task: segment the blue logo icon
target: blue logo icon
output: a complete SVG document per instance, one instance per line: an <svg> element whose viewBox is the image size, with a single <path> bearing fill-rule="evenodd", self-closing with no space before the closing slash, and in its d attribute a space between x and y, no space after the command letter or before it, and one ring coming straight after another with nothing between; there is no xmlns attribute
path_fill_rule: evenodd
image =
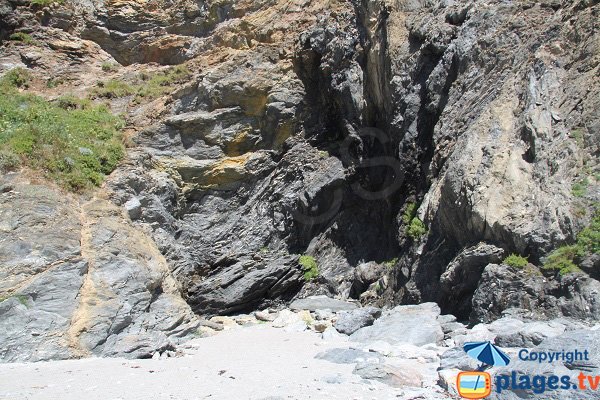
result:
<svg viewBox="0 0 600 400"><path fill-rule="evenodd" d="M507 366L510 362L510 358L501 350L490 342L486 341L487 342L469 342L464 344L463 349L469 356L483 363L478 370L482 371L493 366Z"/></svg>

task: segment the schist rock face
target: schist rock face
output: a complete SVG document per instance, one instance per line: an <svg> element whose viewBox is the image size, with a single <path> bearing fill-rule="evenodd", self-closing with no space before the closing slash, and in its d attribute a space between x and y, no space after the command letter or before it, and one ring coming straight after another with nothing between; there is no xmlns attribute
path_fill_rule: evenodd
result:
<svg viewBox="0 0 600 400"><path fill-rule="evenodd" d="M17 68L28 71L33 81L18 88L55 102L66 93L102 105L125 121L122 133L127 153L101 186L90 193L68 193L42 178L37 168L8 171L0 177L0 361L64 359L91 355L141 357L174 350L179 343L197 335L204 318L285 307L298 298L313 305L331 298L347 307L337 325L342 332L358 336L397 329L384 324L393 317L379 312L403 305L430 303L463 321L490 323L511 313L530 320L600 319L598 233L600 106L599 49L600 5L595 1L530 2L423 0L372 1L180 0L165 2L70 0L42 5L24 1L0 0L0 77ZM437 326L423 326L423 340L436 343L444 333ZM510 254L526 259L522 266L505 261ZM82 146L82 156L94 153Z"/></svg>

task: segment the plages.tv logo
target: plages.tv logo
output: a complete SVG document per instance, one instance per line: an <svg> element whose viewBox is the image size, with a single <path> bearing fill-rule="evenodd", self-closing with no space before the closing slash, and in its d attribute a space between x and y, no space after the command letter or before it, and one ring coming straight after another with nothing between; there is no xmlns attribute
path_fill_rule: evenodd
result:
<svg viewBox="0 0 600 400"><path fill-rule="evenodd" d="M460 372L457 378L457 388L460 396L467 399L481 399L491 395L491 377L489 373L485 372Z"/></svg>
<svg viewBox="0 0 600 400"><path fill-rule="evenodd" d="M467 399L482 399L490 395L492 391L500 395L505 391L523 391L530 392L535 395L541 395L547 392L559 390L561 391L584 390L596 391L600 390L600 375L589 375L581 371L572 371L577 376L550 374L531 374L514 371L510 372L504 371L495 374L494 379L484 370L496 366L507 366L510 362L510 358L490 342L474 342L463 345L465 352L482 363L476 371L459 373L456 384L459 395ZM544 363L562 362L571 370L575 365L584 370L593 371L595 367L588 350L576 349L563 350L523 349L518 352L518 359L525 362Z"/></svg>
<svg viewBox="0 0 600 400"><path fill-rule="evenodd" d="M498 348L489 342L470 342L465 344L463 348L468 355L482 363L476 372L462 372L457 375L457 391L460 396L467 399L482 399L490 395L492 390L492 382L491 375L483 370L493 366L507 366L510 362L510 358Z"/></svg>

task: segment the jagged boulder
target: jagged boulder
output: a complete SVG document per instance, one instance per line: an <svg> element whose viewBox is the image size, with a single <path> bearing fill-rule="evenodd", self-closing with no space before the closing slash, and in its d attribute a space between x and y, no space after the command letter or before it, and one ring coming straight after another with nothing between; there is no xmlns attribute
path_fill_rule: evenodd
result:
<svg viewBox="0 0 600 400"><path fill-rule="evenodd" d="M342 311L337 314L337 318L333 326L341 333L349 335L364 327L372 325L376 319L380 317L382 313L381 309L373 307L367 307L349 311Z"/></svg>

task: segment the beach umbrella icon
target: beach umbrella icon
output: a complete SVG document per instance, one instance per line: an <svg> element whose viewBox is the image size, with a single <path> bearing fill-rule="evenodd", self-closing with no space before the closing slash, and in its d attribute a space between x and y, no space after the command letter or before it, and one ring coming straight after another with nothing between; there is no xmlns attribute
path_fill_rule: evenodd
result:
<svg viewBox="0 0 600 400"><path fill-rule="evenodd" d="M463 349L469 356L481 362L490 366L507 366L510 362L510 358L501 350L490 342L486 341L487 342L469 342L464 344Z"/></svg>

